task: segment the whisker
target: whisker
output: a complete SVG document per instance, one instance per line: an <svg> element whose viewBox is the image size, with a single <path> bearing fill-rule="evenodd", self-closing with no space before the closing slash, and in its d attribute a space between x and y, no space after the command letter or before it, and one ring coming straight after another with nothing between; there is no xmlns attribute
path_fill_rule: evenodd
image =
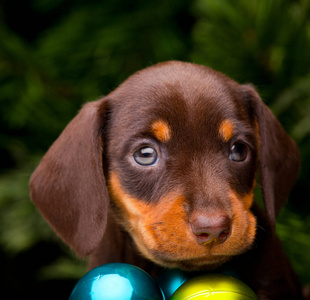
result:
<svg viewBox="0 0 310 300"><path fill-rule="evenodd" d="M264 229L261 225L257 224L257 227L261 229L266 232L265 227Z"/></svg>

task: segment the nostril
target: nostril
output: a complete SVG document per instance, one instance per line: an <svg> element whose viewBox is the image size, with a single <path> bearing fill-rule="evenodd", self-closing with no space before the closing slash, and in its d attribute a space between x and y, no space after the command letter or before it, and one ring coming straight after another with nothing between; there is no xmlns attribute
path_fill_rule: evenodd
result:
<svg viewBox="0 0 310 300"><path fill-rule="evenodd" d="M210 235L211 234L205 233L199 233L196 235L202 238L208 238Z"/></svg>
<svg viewBox="0 0 310 300"><path fill-rule="evenodd" d="M230 230L225 230L219 234L218 237L218 241L221 243L225 242L230 235Z"/></svg>
<svg viewBox="0 0 310 300"><path fill-rule="evenodd" d="M214 241L214 237L210 234L206 233L198 233L197 235L196 233L197 242L201 245L205 245L210 243Z"/></svg>

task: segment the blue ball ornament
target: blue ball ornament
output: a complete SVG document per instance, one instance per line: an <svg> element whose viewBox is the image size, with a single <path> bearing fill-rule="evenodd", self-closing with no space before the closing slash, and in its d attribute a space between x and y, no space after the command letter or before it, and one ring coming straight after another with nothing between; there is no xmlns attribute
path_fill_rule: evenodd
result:
<svg viewBox="0 0 310 300"><path fill-rule="evenodd" d="M132 265L121 263L112 263L100 266L90 271L81 278L78 282L70 295L69 300L147 300L164 300L163 293L153 278L144 271Z"/></svg>
<svg viewBox="0 0 310 300"><path fill-rule="evenodd" d="M157 281L157 282L164 294L167 300L171 298L171 297L178 288L193 276L194 276L194 273L185 272L178 269L166 269L158 276Z"/></svg>

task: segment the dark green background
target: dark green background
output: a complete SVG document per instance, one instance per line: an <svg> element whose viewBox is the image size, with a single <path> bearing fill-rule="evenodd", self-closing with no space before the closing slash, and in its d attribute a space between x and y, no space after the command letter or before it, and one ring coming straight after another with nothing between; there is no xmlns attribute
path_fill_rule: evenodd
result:
<svg viewBox="0 0 310 300"><path fill-rule="evenodd" d="M281 121L285 129L297 142L301 152L302 164L301 172L287 205L280 215L277 230L303 284L310 281L310 112L310 0L167 0L151 1L141 0L131 1L121 0L100 1L90 0L1 0L0 5L0 242L0 280L1 292L11 295L11 300L29 296L33 299L66 299L76 281L85 271L85 261L77 260L71 251L63 245L38 214L28 198L28 181L31 173L48 147L85 102L97 99L108 93L135 71L158 62L172 59L196 62L210 66L243 83L250 82L256 85L262 97Z"/></svg>

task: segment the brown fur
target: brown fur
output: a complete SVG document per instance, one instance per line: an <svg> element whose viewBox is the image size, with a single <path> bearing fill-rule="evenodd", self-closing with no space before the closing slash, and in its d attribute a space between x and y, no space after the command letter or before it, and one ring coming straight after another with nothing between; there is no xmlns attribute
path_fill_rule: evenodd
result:
<svg viewBox="0 0 310 300"><path fill-rule="evenodd" d="M268 108L263 103L252 86L239 84L214 70L194 64L178 62L166 62L140 71L130 77L114 91L102 99L85 105L50 148L31 178L31 197L40 211L60 237L81 256L90 256L89 268L110 262L127 262L143 268L154 276L163 267L175 267L191 271L200 271L224 267L231 268L252 287L261 299L302 299L299 283L283 252L279 241L274 232L276 217L287 199L299 169L299 157L297 148ZM135 161L134 154L143 147L157 151L158 159L154 164L143 166ZM266 213L261 212L253 200L257 174L259 173ZM241 149L240 161L229 159L233 145L240 145Z"/></svg>

